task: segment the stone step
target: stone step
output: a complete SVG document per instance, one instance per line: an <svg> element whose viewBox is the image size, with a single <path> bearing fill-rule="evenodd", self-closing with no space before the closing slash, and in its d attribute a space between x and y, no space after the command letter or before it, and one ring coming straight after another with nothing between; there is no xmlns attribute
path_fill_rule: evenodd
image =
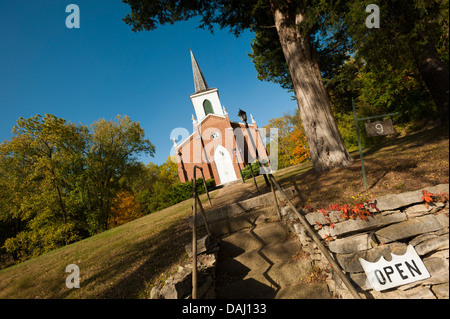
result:
<svg viewBox="0 0 450 319"><path fill-rule="evenodd" d="M278 222L270 223L260 224L256 227L245 229L222 238L221 248L227 253L231 254L232 257L247 251L262 249L266 245L285 240L289 237L289 233L285 225Z"/></svg>
<svg viewBox="0 0 450 319"><path fill-rule="evenodd" d="M302 283L300 284L292 285L281 288L275 295L274 299L331 299L332 295L330 292L326 283Z"/></svg>
<svg viewBox="0 0 450 319"><path fill-rule="evenodd" d="M279 298L283 299L296 298L330 298L327 285L323 283L317 284L306 284L302 281L307 279L312 270L312 260L294 258L301 250L301 243L295 238L290 236L288 228L282 222L262 222L257 223L248 223L249 227L223 237L220 246L220 261L217 266L216 297L222 299L230 298L237 299Z"/></svg>
<svg viewBox="0 0 450 319"><path fill-rule="evenodd" d="M256 269L267 267L274 264L290 260L294 255L300 251L300 243L295 239L291 239L287 241L278 242L264 246L260 249L251 250L234 257L227 255L226 252L222 252L222 258L220 267L228 271L235 272L234 267L238 271L243 268Z"/></svg>
<svg viewBox="0 0 450 319"><path fill-rule="evenodd" d="M272 299L276 296L277 290L270 286L264 284L252 278L249 278L244 280L232 282L226 285L216 285L216 299Z"/></svg>
<svg viewBox="0 0 450 319"><path fill-rule="evenodd" d="M284 287L296 286L299 285L298 289L309 287L310 284L301 284L301 280L307 277L311 268L310 262L290 261L267 267L267 269L251 270L247 273L240 274L236 273L227 273L230 283L221 283L220 280L216 285L216 292L217 298L235 298L242 299L265 298L275 298L278 292L283 291ZM311 292L305 292L304 295L319 296L325 296L324 290L328 288L324 282L322 290L316 293L315 295ZM287 291L279 296L286 299L288 295L294 293ZM298 296L301 293L295 292ZM220 276L224 276L223 271ZM312 297L303 297L307 299Z"/></svg>
<svg viewBox="0 0 450 319"><path fill-rule="evenodd" d="M267 220L272 220L278 218L276 213L273 207L266 207L266 208L253 211L242 214L229 218L211 223L210 224L210 228L213 234L217 236L222 236L228 234L234 233L247 228L251 228L255 226L265 222Z"/></svg>
<svg viewBox="0 0 450 319"><path fill-rule="evenodd" d="M264 265L259 265L252 268L244 265L234 260L225 265L221 265L218 269L218 286L225 285L238 282L244 284L245 281L254 280L265 286L269 287L273 289L278 289L284 286L296 284L300 283L303 279L307 278L312 268L310 261L306 261L290 260L274 264L267 263Z"/></svg>
<svg viewBox="0 0 450 319"><path fill-rule="evenodd" d="M251 269L244 279L252 278L256 280L269 286L276 287L280 288L289 285L297 284L301 282L301 280L306 278L310 272L312 268L310 261L288 261L276 264L275 264L265 268Z"/></svg>

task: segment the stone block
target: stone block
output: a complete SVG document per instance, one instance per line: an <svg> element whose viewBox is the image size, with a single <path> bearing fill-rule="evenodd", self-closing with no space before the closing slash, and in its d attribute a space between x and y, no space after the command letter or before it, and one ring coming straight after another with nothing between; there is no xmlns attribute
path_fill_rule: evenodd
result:
<svg viewBox="0 0 450 319"><path fill-rule="evenodd" d="M330 223L322 213L318 212L312 212L314 213L310 213L305 216L306 219L309 223L310 224L314 226L315 225L318 223L318 224L323 225L330 224Z"/></svg>
<svg viewBox="0 0 450 319"><path fill-rule="evenodd" d="M292 214L294 213L290 207L291 206L285 206L281 207L280 211L282 216L286 216L287 215Z"/></svg>
<svg viewBox="0 0 450 319"><path fill-rule="evenodd" d="M431 193L438 193L443 192L448 194L449 192L449 185L448 183L446 184L440 184L435 186L429 187L425 187L424 189Z"/></svg>
<svg viewBox="0 0 450 319"><path fill-rule="evenodd" d="M169 278L166 282L164 287L160 291L160 299L181 299L187 295L191 293L192 287L192 271L188 269L183 269L177 273L174 277Z"/></svg>
<svg viewBox="0 0 450 319"><path fill-rule="evenodd" d="M444 227L449 227L449 216L448 209L447 211L443 211L435 215L439 223Z"/></svg>
<svg viewBox="0 0 450 319"><path fill-rule="evenodd" d="M404 211L408 217L408 218L412 218L424 215L432 210L433 206L429 205L428 206L424 204L418 204L406 208Z"/></svg>
<svg viewBox="0 0 450 319"><path fill-rule="evenodd" d="M449 264L448 259L441 258L435 257L429 257L423 259L424 264L431 276L431 277L427 279L422 282L423 285L432 284L430 285L436 284L449 283Z"/></svg>
<svg viewBox="0 0 450 319"><path fill-rule="evenodd" d="M356 232L361 232L391 224L401 222L407 219L406 215L400 212L388 215L384 215L378 214L371 216L369 216L367 221L359 219L355 220L349 220L335 224L331 231L331 236L340 236Z"/></svg>
<svg viewBox="0 0 450 319"><path fill-rule="evenodd" d="M445 249L449 249L449 233L444 235L433 238L431 238L415 246L416 251L420 256L425 255L433 251L443 250Z"/></svg>
<svg viewBox="0 0 450 319"><path fill-rule="evenodd" d="M391 194L379 197L375 199L375 203L377 208L381 211L393 210L414 204L421 203L422 201L421 197L423 196L423 191L411 191L413 192L408 192L400 194Z"/></svg>
<svg viewBox="0 0 450 319"><path fill-rule="evenodd" d="M380 292L374 291L376 290L371 291L372 296L376 299L436 299L436 297L430 289L426 287L418 287L404 291L400 290L388 290Z"/></svg>
<svg viewBox="0 0 450 319"><path fill-rule="evenodd" d="M332 252L340 254L344 254L351 253L358 251L371 249L375 244L368 234L364 234L360 235L356 235L343 238L332 241L329 244L329 248Z"/></svg>
<svg viewBox="0 0 450 319"><path fill-rule="evenodd" d="M415 247L416 246L422 242L423 242L430 239L435 238L438 236L435 231L431 233L427 233L419 235L411 240L409 243L411 245Z"/></svg>
<svg viewBox="0 0 450 319"><path fill-rule="evenodd" d="M423 190L426 190L431 193L440 193L441 191L447 193L449 192L449 184L440 184L440 185L429 187L425 187L424 189L415 191L407 192L399 194L391 194L383 196L378 197L375 199L377 208L381 211L392 210L416 204L422 203Z"/></svg>
<svg viewBox="0 0 450 319"><path fill-rule="evenodd" d="M445 284L437 285L433 285L432 288L433 293L435 294L438 299L449 299L449 283L443 283Z"/></svg>
<svg viewBox="0 0 450 319"><path fill-rule="evenodd" d="M365 273L351 273L349 276L355 285L356 287L354 288L358 288L358 287L362 290L371 290L372 288L370 284L367 280L367 277Z"/></svg>
<svg viewBox="0 0 450 319"><path fill-rule="evenodd" d="M197 255L205 252L212 247L213 242L212 244L211 237L208 235L205 236L199 239L197 239ZM188 254L189 257L192 257L193 254L192 249L192 242L191 242L186 245L185 244L185 249Z"/></svg>
<svg viewBox="0 0 450 319"><path fill-rule="evenodd" d="M406 251L407 245L403 243L393 243L385 245L381 245L371 249L363 251L360 251L348 254L337 254L336 258L339 264L340 264L344 271L353 273L358 272L364 272L364 271L358 258L362 258L370 262L376 262L382 256L387 260L391 260L391 253L398 255L403 255Z"/></svg>
<svg viewBox="0 0 450 319"><path fill-rule="evenodd" d="M151 290L150 295L150 299L161 299L160 288L156 286L154 286Z"/></svg>
<svg viewBox="0 0 450 319"><path fill-rule="evenodd" d="M436 219L434 215L425 215L425 216L412 219L391 225L383 228L375 232L375 234L380 243L387 243L399 240L416 236L423 233L432 232L443 228L441 225Z"/></svg>

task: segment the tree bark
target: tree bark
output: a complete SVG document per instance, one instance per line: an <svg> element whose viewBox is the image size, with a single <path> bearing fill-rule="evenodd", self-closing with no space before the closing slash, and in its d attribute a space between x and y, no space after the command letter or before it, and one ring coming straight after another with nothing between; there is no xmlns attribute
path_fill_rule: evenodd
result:
<svg viewBox="0 0 450 319"><path fill-rule="evenodd" d="M296 26L304 17L300 14L296 14L294 9L281 10L272 5L276 28L280 39L281 44L290 72L304 130L309 147L313 166L316 171L321 171L340 166L346 166L352 164L352 159L347 150L336 124L331 108L329 98L322 81L318 64L311 52L309 37L302 34Z"/></svg>
<svg viewBox="0 0 450 319"><path fill-rule="evenodd" d="M449 125L449 70L447 65L440 59L435 47L431 43L427 43L419 47L415 46L410 47L416 60L416 65L425 84L440 113L440 119L441 125Z"/></svg>

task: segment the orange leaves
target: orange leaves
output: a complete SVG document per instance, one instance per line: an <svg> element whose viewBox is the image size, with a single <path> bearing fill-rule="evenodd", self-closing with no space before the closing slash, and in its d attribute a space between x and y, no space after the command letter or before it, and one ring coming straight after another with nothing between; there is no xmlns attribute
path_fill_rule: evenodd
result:
<svg viewBox="0 0 450 319"><path fill-rule="evenodd" d="M142 210L140 204L136 200L136 196L131 193L127 191L121 191L116 196L114 204L111 209L111 213L108 219L108 228L112 228L126 223L130 221L138 218L143 216Z"/></svg>
<svg viewBox="0 0 450 319"><path fill-rule="evenodd" d="M439 195L438 193L437 195L439 198L441 202L445 202L449 201L449 195L448 193L444 193L442 190Z"/></svg>
<svg viewBox="0 0 450 319"><path fill-rule="evenodd" d="M307 142L306 137L301 129L297 129L292 132L292 133L289 139L291 141L290 142L294 143L295 147L292 152L291 166L292 165L293 165L301 163L309 159L310 158L310 154Z"/></svg>
<svg viewBox="0 0 450 319"><path fill-rule="evenodd" d="M354 220L359 219L363 220L368 221L368 217L372 215L369 209L377 209L372 197L371 199L361 203L355 205L347 204L333 204L329 205L327 210L320 208L315 210L324 216L331 229L335 227L335 224L331 220L328 214L332 211L337 212L341 212L340 218L346 220ZM309 205L304 206L311 212L313 211L312 207ZM319 229L322 229L323 225L316 221L316 225L318 225Z"/></svg>
<svg viewBox="0 0 450 319"><path fill-rule="evenodd" d="M429 191L424 190L423 192L424 196L422 196L421 200L427 202L425 203L430 203L434 201L432 195L434 194L427 192Z"/></svg>
<svg viewBox="0 0 450 319"><path fill-rule="evenodd" d="M426 190L423 190L423 195L421 199L424 203L425 201L427 208L429 204L437 201L446 202L449 200L449 194L446 193L442 191L439 193L434 193L436 194L431 193Z"/></svg>
<svg viewBox="0 0 450 319"><path fill-rule="evenodd" d="M367 216L371 216L371 214L367 208L367 205L368 207L376 209L376 208L375 204L368 201L364 202L366 203L362 203L354 205L354 206L347 204L342 205L336 204L329 205L329 210L336 211L340 211L342 212L340 216L340 218L347 220L350 219L355 219L359 218L363 220L368 220Z"/></svg>

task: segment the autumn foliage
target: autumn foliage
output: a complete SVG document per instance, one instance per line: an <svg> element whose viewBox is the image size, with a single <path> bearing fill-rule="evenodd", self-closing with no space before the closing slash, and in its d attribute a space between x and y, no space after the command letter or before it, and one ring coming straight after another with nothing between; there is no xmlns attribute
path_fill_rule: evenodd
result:
<svg viewBox="0 0 450 319"><path fill-rule="evenodd" d="M136 195L135 195L128 191L120 191L117 195L115 199L114 204L111 209L111 213L108 222L108 228L112 228L121 225L138 218L144 216L141 206L136 200Z"/></svg>
<svg viewBox="0 0 450 319"><path fill-rule="evenodd" d="M340 217L341 219L348 220L359 219L367 221L369 216L371 216L370 210L377 211L376 205L373 201L373 197L372 199L354 205L350 204L330 204L327 209L319 208L314 211L322 213L330 225L331 228L334 228L334 225L331 221L329 214L332 211L337 211L341 212ZM306 205L304 209L311 212L315 210L310 205ZM322 229L322 225L317 222L315 223Z"/></svg>
<svg viewBox="0 0 450 319"><path fill-rule="evenodd" d="M281 117L271 119L265 129L276 129L278 132L278 137L277 141L278 145L278 168L283 168L302 163L310 159L310 155L309 148L302 124L301 123L299 111L297 109L294 114L285 114ZM270 149L270 144L266 146Z"/></svg>
<svg viewBox="0 0 450 319"><path fill-rule="evenodd" d="M306 137L303 132L300 128L296 128L292 133L290 137L290 141L294 144L294 148L292 152L292 157L290 161L290 165L295 165L306 161L310 159L310 155L309 148L308 146Z"/></svg>
<svg viewBox="0 0 450 319"><path fill-rule="evenodd" d="M447 202L449 199L449 194L446 193L442 191L439 193L434 193L436 194L431 193L426 190L423 190L423 195L421 199L425 203L428 208L428 204L435 202Z"/></svg>

